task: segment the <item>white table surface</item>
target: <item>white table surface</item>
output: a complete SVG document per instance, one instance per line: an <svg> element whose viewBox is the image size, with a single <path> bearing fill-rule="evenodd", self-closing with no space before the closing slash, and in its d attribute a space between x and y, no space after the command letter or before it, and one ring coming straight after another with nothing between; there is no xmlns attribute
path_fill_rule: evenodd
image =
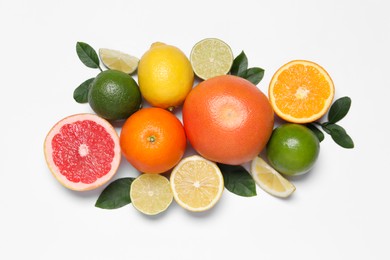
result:
<svg viewBox="0 0 390 260"><path fill-rule="evenodd" d="M153 1L10 1L0 0L1 53L0 58L1 117L0 140L0 259L278 259L390 259L389 246L390 220L389 205L389 144L388 124L390 77L390 29L389 2L384 0L328 1ZM75 49L76 41L87 42L96 49L107 48L121 50L139 57L157 40L177 46L188 55L195 42L207 37L220 38L230 45L236 57L244 49L249 59L249 65L265 68L265 76L258 86L266 94L272 74L283 64L294 59L307 59L319 63L329 72L335 83L337 97L348 96L352 98L352 106L348 115L340 123L356 142L353 150L339 148L328 135L321 145L320 157L314 169L304 177L292 180L298 189L290 199L284 200L273 197L258 188L256 197L248 198L239 197L226 190L217 206L208 212L197 214L187 212L174 202L164 214L154 217L143 216L130 205L116 210L103 210L93 206L102 189L83 193L73 192L61 186L50 173L45 163L43 152L43 141L50 128L63 117L80 112L91 112L89 106L76 103L72 97L74 88L83 81L96 75L97 71L85 67L78 59ZM139 175L124 159L115 178Z"/></svg>

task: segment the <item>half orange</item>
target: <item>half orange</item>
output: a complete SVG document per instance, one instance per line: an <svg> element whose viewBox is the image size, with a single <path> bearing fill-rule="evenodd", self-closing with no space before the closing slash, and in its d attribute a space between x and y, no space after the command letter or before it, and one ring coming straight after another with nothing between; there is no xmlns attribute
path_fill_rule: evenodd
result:
<svg viewBox="0 0 390 260"><path fill-rule="evenodd" d="M284 120L295 123L308 123L319 119L328 111L332 103L334 96L334 85L332 80L328 73L319 65L313 62L304 60L293 60L277 70L272 79L269 86L269 96L270 102L276 114Z"/></svg>

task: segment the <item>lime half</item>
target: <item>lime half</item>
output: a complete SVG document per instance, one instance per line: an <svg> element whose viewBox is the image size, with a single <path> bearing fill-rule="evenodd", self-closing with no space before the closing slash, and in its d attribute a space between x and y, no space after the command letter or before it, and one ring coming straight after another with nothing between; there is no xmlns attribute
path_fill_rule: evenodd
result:
<svg viewBox="0 0 390 260"><path fill-rule="evenodd" d="M99 49L99 55L104 65L108 68L112 70L118 70L123 72L129 74L133 73L137 68L138 67L139 59L135 57L125 53L115 50L114 50L103 48Z"/></svg>
<svg viewBox="0 0 390 260"><path fill-rule="evenodd" d="M221 40L214 38L206 38L195 44L191 51L190 58L191 64L195 74L200 78L205 80L217 76L224 75L228 74L231 68L234 59L232 51L229 45Z"/></svg>
<svg viewBox="0 0 390 260"><path fill-rule="evenodd" d="M173 200L173 196L169 180L165 177L158 174L149 174L143 173L132 182L130 190L130 195L131 201L134 207L142 213L149 215L155 215L160 213L166 210Z"/></svg>

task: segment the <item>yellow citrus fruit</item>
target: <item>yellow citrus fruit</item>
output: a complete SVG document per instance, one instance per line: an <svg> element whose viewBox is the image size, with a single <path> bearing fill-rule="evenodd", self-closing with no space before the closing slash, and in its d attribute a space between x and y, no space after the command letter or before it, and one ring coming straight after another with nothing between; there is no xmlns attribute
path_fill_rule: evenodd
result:
<svg viewBox="0 0 390 260"><path fill-rule="evenodd" d="M277 197L282 197L284 198L289 196L296 190L295 186L286 179L268 164L260 157L257 156L251 163L251 173L253 178L258 186L268 193Z"/></svg>
<svg viewBox="0 0 390 260"><path fill-rule="evenodd" d="M136 178L132 183L130 189L130 198L133 205L136 209L145 214L150 215L155 215L160 213L166 210L171 203L173 199L173 197L169 181L166 177L156 174L149 174L145 173Z"/></svg>
<svg viewBox="0 0 390 260"><path fill-rule="evenodd" d="M190 211L199 212L207 210L213 207L218 202L222 195L224 188L224 183L221 171L215 163L197 155L193 155L183 159L173 170L170 177L171 187L175 201L182 207Z"/></svg>
<svg viewBox="0 0 390 260"><path fill-rule="evenodd" d="M102 48L100 49L99 50L99 55L104 65L108 68L112 70L118 70L123 72L129 74L133 73L137 68L138 67L139 59L138 58L120 51L110 49Z"/></svg>
<svg viewBox="0 0 390 260"><path fill-rule="evenodd" d="M174 46L158 42L151 45L151 48L141 57L138 69L138 81L141 93L145 100L153 106L163 108L172 108L181 105L192 88L194 80L194 74L189 60L187 57L181 50Z"/></svg>
<svg viewBox="0 0 390 260"><path fill-rule="evenodd" d="M305 123L312 122L322 117L328 110L332 103L334 95L334 84L328 73L319 65L311 61L299 60L294 60L284 65L276 71L269 85L269 95L270 102L276 114L284 120L295 123Z"/></svg>
<svg viewBox="0 0 390 260"><path fill-rule="evenodd" d="M205 80L213 77L227 74L230 70L234 59L232 51L229 45L219 39L213 38L206 38L195 44L191 51L190 58L191 64L196 75L200 78Z"/></svg>

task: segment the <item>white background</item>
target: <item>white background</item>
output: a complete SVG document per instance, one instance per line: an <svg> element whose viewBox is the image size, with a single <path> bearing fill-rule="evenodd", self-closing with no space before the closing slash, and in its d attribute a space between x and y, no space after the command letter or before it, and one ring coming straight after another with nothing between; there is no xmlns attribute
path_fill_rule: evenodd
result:
<svg viewBox="0 0 390 260"><path fill-rule="evenodd" d="M0 133L0 259L390 259L389 246L390 219L389 206L389 141L388 126L389 99L390 21L388 1L343 1L339 0L315 1L147 1L58 1L0 1L0 96L1 129ZM298 189L290 199L285 200L274 198L258 188L258 196L250 198L239 197L225 190L220 203L208 212L197 214L187 212L175 203L164 213L155 217L143 216L130 205L116 210L103 210L93 206L102 189L83 193L73 192L61 186L53 177L46 166L43 153L44 138L51 127L63 117L76 113L91 111L87 104L78 104L73 99L73 90L83 81L96 75L98 71L84 66L78 59L75 49L76 41L85 41L95 48L112 48L140 57L155 40L178 46L188 55L195 42L207 37L220 38L230 45L236 57L244 49L249 59L249 65L265 68L265 77L258 86L266 94L273 73L283 64L293 59L308 59L320 64L332 75L336 88L336 98L347 96L352 97L352 107L347 117L340 122L354 140L356 148L350 150L339 148L328 135L321 145L321 154L315 168L304 177L292 180ZM124 159L116 178L139 175Z"/></svg>

